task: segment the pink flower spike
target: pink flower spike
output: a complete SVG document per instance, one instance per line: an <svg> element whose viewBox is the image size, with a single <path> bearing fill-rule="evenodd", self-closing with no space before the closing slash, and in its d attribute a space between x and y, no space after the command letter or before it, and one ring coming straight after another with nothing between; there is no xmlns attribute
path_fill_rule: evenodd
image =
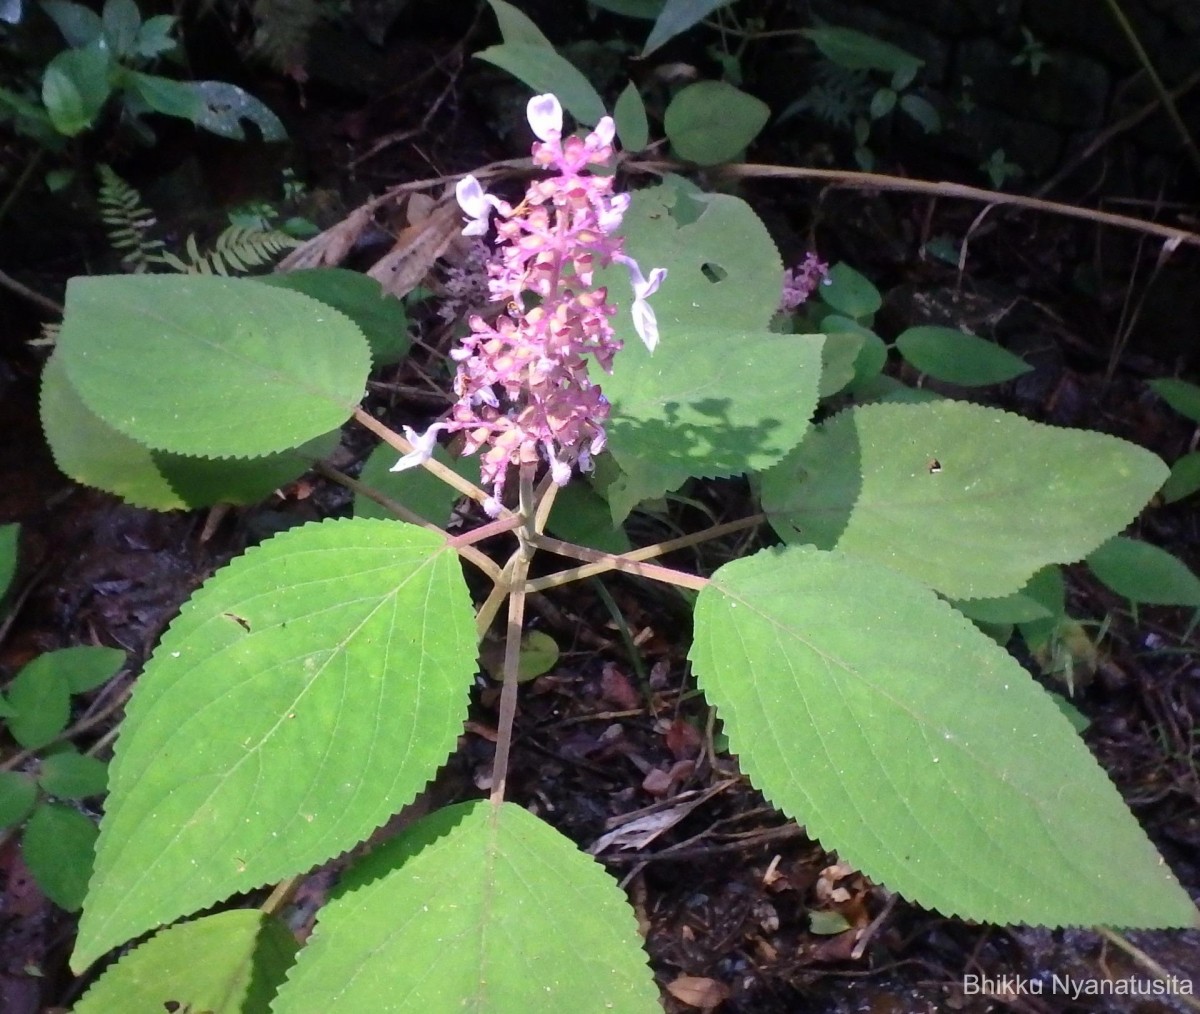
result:
<svg viewBox="0 0 1200 1014"><path fill-rule="evenodd" d="M423 434L419 434L411 427L407 426L403 427L406 438L413 444L413 450L401 457L397 463L389 471L397 472L421 465L432 457L433 450L436 445L437 434L449 427L444 423L434 423Z"/></svg>
<svg viewBox="0 0 1200 1014"><path fill-rule="evenodd" d="M558 99L551 92L543 95L537 95L530 99L527 106L527 117L534 134L542 141L547 142L558 139L561 135L563 119L563 111Z"/></svg>
<svg viewBox="0 0 1200 1014"><path fill-rule="evenodd" d="M472 236L486 234L489 228L489 206L495 206L496 199L486 194L479 182L473 175L467 175L458 181L455 190L457 201L470 220L462 231L463 235Z"/></svg>

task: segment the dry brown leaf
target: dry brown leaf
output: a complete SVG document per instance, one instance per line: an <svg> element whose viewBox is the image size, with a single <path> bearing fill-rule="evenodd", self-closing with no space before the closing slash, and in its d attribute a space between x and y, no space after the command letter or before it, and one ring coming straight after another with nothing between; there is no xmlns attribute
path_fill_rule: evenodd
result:
<svg viewBox="0 0 1200 1014"><path fill-rule="evenodd" d="M326 266L337 266L346 258L356 242L372 221L372 215L368 207L360 207L340 222L320 233L293 250L279 264L276 270L282 272Z"/></svg>
<svg viewBox="0 0 1200 1014"><path fill-rule="evenodd" d="M455 201L447 200L418 222L409 224L397 237L393 249L376 263L366 274L378 281L386 292L401 299L420 284L430 272L437 261L461 232L463 218L461 210Z"/></svg>
<svg viewBox="0 0 1200 1014"><path fill-rule="evenodd" d="M667 985L667 991L676 999L690 1006L707 1011L714 1010L730 997L732 991L724 984L712 978L683 975Z"/></svg>

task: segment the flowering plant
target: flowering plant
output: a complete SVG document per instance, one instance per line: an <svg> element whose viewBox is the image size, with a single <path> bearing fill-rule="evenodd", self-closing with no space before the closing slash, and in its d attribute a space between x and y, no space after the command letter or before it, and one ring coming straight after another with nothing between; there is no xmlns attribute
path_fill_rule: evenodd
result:
<svg viewBox="0 0 1200 1014"><path fill-rule="evenodd" d="M508 309L493 323L475 317L459 352L450 414L407 440L357 404L370 367L370 319L355 307L248 280L154 276L74 279L41 399L47 435L64 470L142 504L165 507L228 501L298 470L295 454L320 456L347 415L384 440L357 481L326 465L321 471L357 493L356 517L302 525L249 550L199 588L164 635L133 691L111 766L110 789L72 963L80 972L110 950L238 894L254 903L170 925L109 968L74 1009L80 1014L175 1005L297 1014L376 1010L658 1010L658 994L622 892L589 854L512 798L508 781L527 595L614 571L683 588L695 606L689 665L745 775L778 807L867 875L915 903L983 921L1160 927L1196 925L1196 911L1050 695L990 635L1018 631L1031 647L1067 620L1059 565L1094 555L1134 517L1168 475L1155 455L1104 434L1057 429L965 401L925 398L881 372L891 351L872 329L879 293L842 264L808 301L823 334L779 334L769 328L782 299L783 264L768 232L745 203L674 177L627 197L593 168L608 159L615 128L604 118L587 137L562 139L558 101L541 95L529 106L541 176L514 208L466 177L457 189L471 236L497 227L489 284ZM508 602L489 797L437 810L350 867L302 948L278 916L306 871L356 847L420 793L459 742L482 639ZM746 476L759 510L635 549L621 525L627 516L702 478ZM665 553L742 532L771 544L701 573L650 563ZM441 432L461 433L481 456L480 487L440 461L434 447ZM441 525L460 494L482 505L488 520L454 536ZM571 560L561 571L529 576L537 552ZM605 481L563 482L603 454ZM491 584L476 606L462 571L465 563ZM426 474L447 482L445 499L427 496ZM504 496L510 468L517 473L516 503ZM609 301L629 276L634 298ZM369 515L377 503L405 523Z"/></svg>
<svg viewBox="0 0 1200 1014"><path fill-rule="evenodd" d="M561 139L563 109L554 94L535 96L528 104L528 120L540 142L533 145L534 164L556 170L558 175L534 180L518 209L483 191L475 177L467 174L456 187L457 200L470 219L464 235L486 234L490 208L499 214L500 257L487 265L491 298L507 303L508 312L492 325L477 315L470 318L471 333L451 356L460 364L453 388L458 396L448 421L435 424L421 436L407 430L414 447L392 470L400 471L428 461L437 431L467 433L465 453L481 451L481 479L494 493L483 505L490 516L499 516L508 467L533 464L542 449L558 487L567 484L573 463L590 472L592 456L603 451L609 404L588 374L588 355L606 372L622 346L609 321L615 312L605 288L592 286L595 269L617 262L628 268L634 289L633 326L650 351L658 342L657 321L647 302L666 276L666 269L653 269L647 279L615 233L629 204L629 194L613 195L614 177L586 172L589 166L606 164L613 155L614 122L606 116L586 138ZM497 388L508 404L501 407ZM539 301L527 306L531 294Z"/></svg>

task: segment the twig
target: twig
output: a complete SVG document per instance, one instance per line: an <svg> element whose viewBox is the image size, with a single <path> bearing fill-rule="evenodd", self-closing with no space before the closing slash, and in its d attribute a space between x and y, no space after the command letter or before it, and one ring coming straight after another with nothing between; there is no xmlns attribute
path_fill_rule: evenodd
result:
<svg viewBox="0 0 1200 1014"><path fill-rule="evenodd" d="M732 164L711 170L713 177L737 180L754 178L775 179L807 179L824 181L833 186L921 194L930 196L1017 207L1049 214L1085 220L1157 236L1169 241L1200 246L1200 233L1135 218L1043 199L947 182L912 179L876 173L756 164ZM658 173L686 169L685 165L668 162L635 162L626 163L629 168Z"/></svg>
<svg viewBox="0 0 1200 1014"><path fill-rule="evenodd" d="M1097 927L1096 932L1128 955L1140 966L1160 981L1169 982L1180 977L1171 974L1166 968L1144 951L1120 934L1106 927ZM1200 1011L1200 999L1192 996L1177 993L1172 995L1193 1010Z"/></svg>
<svg viewBox="0 0 1200 1014"><path fill-rule="evenodd" d="M1165 86L1132 25L1117 0L1106 0L1106 4L1150 81L1162 104L1165 112L1175 128L1195 169L1200 173L1200 153L1170 93Z"/></svg>
<svg viewBox="0 0 1200 1014"><path fill-rule="evenodd" d="M579 559L598 565L599 569L583 567L526 582L526 591L539 591L588 576L614 569L678 586L701 590L709 583L709 579L696 575L632 559L630 554L619 556L565 542L545 535L535 534L529 540L534 547L572 558Z"/></svg>
<svg viewBox="0 0 1200 1014"><path fill-rule="evenodd" d="M0 285L38 306L49 313L61 317L64 312L64 306L19 282L0 269Z"/></svg>

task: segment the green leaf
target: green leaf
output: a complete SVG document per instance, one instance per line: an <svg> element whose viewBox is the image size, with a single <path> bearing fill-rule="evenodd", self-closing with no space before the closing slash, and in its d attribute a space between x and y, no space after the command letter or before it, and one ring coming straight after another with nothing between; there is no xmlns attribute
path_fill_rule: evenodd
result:
<svg viewBox="0 0 1200 1014"><path fill-rule="evenodd" d="M591 858L555 830L516 804L474 802L443 809L368 857L351 875L350 886L321 910L317 929L275 1000L274 1014L326 1014L331 1010L410 1012L418 1014L451 1010L595 1012L641 1014L659 1009L658 990L646 965L631 909L615 881Z"/></svg>
<svg viewBox="0 0 1200 1014"><path fill-rule="evenodd" d="M207 916L163 930L109 967L74 1007L73 1014L112 1014L117 1011L138 1014L176 1009L194 1014L267 1014L278 987L282 983L299 947L294 937L282 923L257 910L236 909Z"/></svg>
<svg viewBox="0 0 1200 1014"><path fill-rule="evenodd" d="M613 114L617 132L622 148L628 152L639 152L647 146L649 139L649 128L645 106L636 85L631 80L622 91L615 105Z"/></svg>
<svg viewBox="0 0 1200 1014"><path fill-rule="evenodd" d="M1118 594L1138 603L1200 607L1200 581L1182 561L1159 547L1119 535L1105 543L1087 557L1088 566L1103 583Z"/></svg>
<svg viewBox="0 0 1200 1014"><path fill-rule="evenodd" d="M829 26L804 30L800 33L809 38L825 58L848 70L872 70L890 74L899 73L913 73L925 63L897 46L850 28Z"/></svg>
<svg viewBox="0 0 1200 1014"><path fill-rule="evenodd" d="M713 11L732 2L732 0L667 0L645 43L640 58L644 59L667 42L699 22Z"/></svg>
<svg viewBox="0 0 1200 1014"><path fill-rule="evenodd" d="M108 77L112 60L107 49L93 43L86 48L65 50L56 55L45 68L42 85L42 100L56 130L67 136L75 136L92 125L112 92Z"/></svg>
<svg viewBox="0 0 1200 1014"><path fill-rule="evenodd" d="M107 786L107 764L93 757L80 754L73 749L50 755L42 760L38 781L45 793L65 799L80 799L103 794Z"/></svg>
<svg viewBox="0 0 1200 1014"><path fill-rule="evenodd" d="M840 548L890 566L956 599L997 597L1019 590L1040 566L1079 560L1128 524L1164 480L1166 466L1150 452L1105 434L1053 428L1000 411L963 402L944 401L922 405L868 405L844 411L819 428L762 479L762 502L783 541Z"/></svg>
<svg viewBox="0 0 1200 1014"><path fill-rule="evenodd" d="M99 39L103 31L103 23L100 15L89 8L69 0L43 0L41 7L51 17L71 48L82 49Z"/></svg>
<svg viewBox="0 0 1200 1014"><path fill-rule="evenodd" d="M54 353L44 366L40 407L44 432L59 469L80 483L114 493L133 505L161 510L201 507L219 503L254 504L308 469L314 459L327 456L336 447L340 434L336 431L277 454L251 458L202 458L152 451L109 426L87 407L69 382L59 354Z"/></svg>
<svg viewBox="0 0 1200 1014"><path fill-rule="evenodd" d="M126 85L130 92L140 98L151 111L196 123L202 114L200 97L194 90L187 87L187 83L164 77L130 70L126 76Z"/></svg>
<svg viewBox="0 0 1200 1014"><path fill-rule="evenodd" d="M7 693L8 704L16 713L7 720L10 735L22 746L28 749L37 749L53 741L66 727L70 718L70 694L68 682L55 657L57 652L50 652L37 657L27 664L10 683Z"/></svg>
<svg viewBox="0 0 1200 1014"><path fill-rule="evenodd" d="M1200 452L1192 452L1177 459L1172 466L1170 475L1160 491L1165 502L1172 503L1185 498L1200 490ZM0 581L1 588L4 582Z"/></svg>
<svg viewBox="0 0 1200 1014"><path fill-rule="evenodd" d="M0 771L0 829L12 827L20 824L32 811L37 801L38 795L36 781L30 776L22 772Z"/></svg>
<svg viewBox="0 0 1200 1014"><path fill-rule="evenodd" d="M733 159L752 142L769 119L770 110L766 103L724 82L710 81L693 82L675 95L664 114L664 130L678 156L701 165L712 165Z"/></svg>
<svg viewBox="0 0 1200 1014"><path fill-rule="evenodd" d="M843 263L838 263L830 269L827 281L818 291L823 302L840 313L860 323L871 317L882 306L882 298L878 290L865 276Z"/></svg>
<svg viewBox="0 0 1200 1014"><path fill-rule="evenodd" d="M541 45L504 43L479 52L474 55L513 75L537 93L552 93L556 95L564 109L586 126L594 126L605 114L604 102L586 77L572 64L552 49Z"/></svg>
<svg viewBox="0 0 1200 1014"><path fill-rule="evenodd" d="M80 970L110 948L140 933L226 897L301 872L356 844L415 796L456 744L475 667L474 613L457 559L433 532L400 523L355 519L312 524L283 533L228 565L196 593L169 628L135 687L116 747L94 878L82 919L74 966Z"/></svg>
<svg viewBox="0 0 1200 1014"><path fill-rule="evenodd" d="M1033 369L1025 361L994 343L955 329L938 326L918 326L906 330L896 340L895 345L905 359L919 371L937 379L962 386L980 386L1005 382Z"/></svg>
<svg viewBox="0 0 1200 1014"><path fill-rule="evenodd" d="M503 41L508 44L533 45L553 49L553 45L530 18L517 8L504 0L487 0L496 17Z"/></svg>
<svg viewBox="0 0 1200 1014"><path fill-rule="evenodd" d="M93 851L97 832L93 821L72 807L55 803L42 803L36 809L26 825L22 840L23 857L43 893L58 906L68 911L76 911L82 906L93 861Z"/></svg>
<svg viewBox="0 0 1200 1014"><path fill-rule="evenodd" d="M691 660L707 699L716 706L742 769L770 800L853 866L913 901L951 916L998 923L1175 927L1197 926L1197 911L1052 700L1009 655L931 592L890 569L839 553L795 547L761 553L722 567L698 597Z"/></svg>
<svg viewBox="0 0 1200 1014"><path fill-rule="evenodd" d="M1022 590L1022 594L1032 599L1047 610L1048 617L1019 623L1020 634L1031 651L1037 651L1046 646L1055 635L1061 621L1066 619L1066 590L1061 568L1049 565L1037 571Z"/></svg>
<svg viewBox="0 0 1200 1014"><path fill-rule="evenodd" d="M940 115L934 105L919 95L907 94L900 98L899 103L900 108L913 120L923 128L926 134L934 134L940 132L942 127Z"/></svg>
<svg viewBox="0 0 1200 1014"><path fill-rule="evenodd" d="M815 407L820 370L820 340L766 333L781 288L782 262L763 224L741 200L723 195L696 196L671 184L637 192L625 217L626 247L646 271L662 265L669 275L651 301L658 320L662 343L652 355L636 337L629 312L628 278L624 268L616 265L597 274L619 309L613 325L626 339L625 348L601 384L612 405L608 445L619 465L644 495L656 496L681 484L690 475L728 475L767 468L802 438ZM675 216L694 203L700 215L682 226Z"/></svg>
<svg viewBox="0 0 1200 1014"><path fill-rule="evenodd" d="M149 60L170 52L178 45L172 36L177 20L173 15L155 15L146 20L139 29L135 43L136 56Z"/></svg>
<svg viewBox="0 0 1200 1014"><path fill-rule="evenodd" d="M578 477L557 493L547 524L548 531L560 538L587 547L617 554L628 552L632 548L623 527L614 524L609 505L587 480Z"/></svg>
<svg viewBox="0 0 1200 1014"><path fill-rule="evenodd" d="M820 398L827 398L839 392L849 385L855 378L855 367L866 340L862 335L847 331L842 331L825 335L822 347L821 372L819 390ZM798 336L805 340L814 336Z"/></svg>
<svg viewBox="0 0 1200 1014"><path fill-rule="evenodd" d="M42 656L64 674L70 693L79 694L98 687L114 676L126 664L126 654L123 650L99 646L84 645L59 649Z"/></svg>
<svg viewBox="0 0 1200 1014"><path fill-rule="evenodd" d="M286 128L274 113L259 100L233 84L220 81L191 81L183 84L195 93L200 101L200 114L192 120L199 127L217 135L235 140L246 140L242 120L257 126L264 142L279 142L287 139Z"/></svg>
<svg viewBox="0 0 1200 1014"><path fill-rule="evenodd" d="M559 659L560 651L554 638L543 631L533 630L522 635L518 658L518 682L527 682L550 671ZM503 642L485 638L481 648L481 664L485 671L497 682L502 682L504 675L504 656L505 650Z"/></svg>
<svg viewBox="0 0 1200 1014"><path fill-rule="evenodd" d="M890 113L895 106L898 97L896 92L889 88L881 88L875 92L871 99L869 111L871 119L881 119Z"/></svg>
<svg viewBox="0 0 1200 1014"><path fill-rule="evenodd" d="M376 280L359 272L338 268L318 268L256 276L253 281L301 292L341 312L359 327L370 346L373 363L377 367L398 362L406 356L411 346L408 317L404 302L385 292Z"/></svg>
<svg viewBox="0 0 1200 1014"><path fill-rule="evenodd" d="M251 457L285 450L341 426L361 397L370 365L368 345L357 327L343 315L310 297L244 280L214 277L161 275L75 278L68 284L65 315L56 354L62 356L68 380L88 409L117 430L156 449L204 457Z"/></svg>
<svg viewBox="0 0 1200 1014"><path fill-rule="evenodd" d="M1171 408L1195 422L1200 423L1200 386L1182 380L1171 378L1164 378L1148 382L1148 386L1167 402Z"/></svg>
<svg viewBox="0 0 1200 1014"><path fill-rule="evenodd" d="M1049 618L1053 615L1050 609L1037 599L1023 592L1015 592L1005 596L951 601L953 606L972 620L993 626L1032 622Z"/></svg>
<svg viewBox="0 0 1200 1014"><path fill-rule="evenodd" d="M16 571L20 526L16 524L0 525L0 599L6 593Z"/></svg>
<svg viewBox="0 0 1200 1014"><path fill-rule="evenodd" d="M102 14L104 37L109 49L119 59L135 56L138 36L142 23L141 15L135 0L106 0Z"/></svg>

